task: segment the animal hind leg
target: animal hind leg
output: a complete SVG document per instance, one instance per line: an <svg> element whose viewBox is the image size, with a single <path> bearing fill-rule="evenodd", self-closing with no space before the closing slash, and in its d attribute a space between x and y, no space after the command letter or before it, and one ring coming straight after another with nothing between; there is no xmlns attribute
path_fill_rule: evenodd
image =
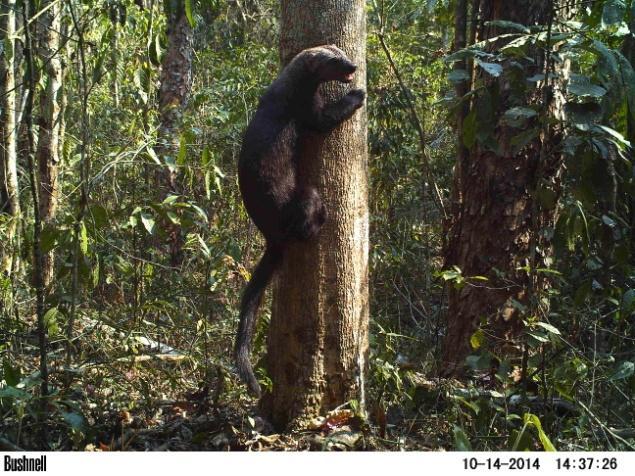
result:
<svg viewBox="0 0 635 476"><path fill-rule="evenodd" d="M297 191L294 198L285 208L283 219L283 227L286 238L304 241L315 237L325 222L327 217L326 209L319 194L315 188L310 187Z"/></svg>

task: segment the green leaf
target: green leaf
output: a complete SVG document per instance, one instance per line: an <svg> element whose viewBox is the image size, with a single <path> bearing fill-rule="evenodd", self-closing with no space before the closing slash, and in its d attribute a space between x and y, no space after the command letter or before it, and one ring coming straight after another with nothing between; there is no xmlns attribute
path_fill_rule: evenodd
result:
<svg viewBox="0 0 635 476"><path fill-rule="evenodd" d="M528 34L531 32L529 28L519 23L503 20L492 20L485 23L486 25L515 30L520 32Z"/></svg>
<svg viewBox="0 0 635 476"><path fill-rule="evenodd" d="M73 412L60 412L65 422L72 428L76 430L83 431L86 426L86 422L84 417L81 414Z"/></svg>
<svg viewBox="0 0 635 476"><path fill-rule="evenodd" d="M613 138L617 140L618 144L615 145L621 145L621 146L630 148L631 146L630 141L626 140L624 136L615 130L606 126L602 125L598 125L597 128L603 131Z"/></svg>
<svg viewBox="0 0 635 476"><path fill-rule="evenodd" d="M172 211L167 211L167 213L166 213L168 218L171 222L172 223L176 225L180 225L181 223L180 217L174 212Z"/></svg>
<svg viewBox="0 0 635 476"><path fill-rule="evenodd" d="M611 228L615 228L617 225L617 224L613 219L606 215L603 215L602 218L602 222Z"/></svg>
<svg viewBox="0 0 635 476"><path fill-rule="evenodd" d="M557 328L550 324L543 322L535 322L536 325L541 327L549 332L553 334L560 335L561 335L561 333Z"/></svg>
<svg viewBox="0 0 635 476"><path fill-rule="evenodd" d="M628 289L622 297L622 312L629 314L635 310L635 289Z"/></svg>
<svg viewBox="0 0 635 476"><path fill-rule="evenodd" d="M201 157L201 165L205 168L210 163L211 155L208 147L204 147Z"/></svg>
<svg viewBox="0 0 635 476"><path fill-rule="evenodd" d="M470 338L470 344L472 348L472 349L477 350L484 344L486 340L484 332L480 329L478 329Z"/></svg>
<svg viewBox="0 0 635 476"><path fill-rule="evenodd" d="M189 23L192 28L194 28L195 24L192 13L192 9L191 0L185 0L185 13L187 17Z"/></svg>
<svg viewBox="0 0 635 476"><path fill-rule="evenodd" d="M608 379L612 381L627 379L635 374L635 363L630 361L622 362L613 375Z"/></svg>
<svg viewBox="0 0 635 476"><path fill-rule="evenodd" d="M84 255L88 255L88 239L87 230L84 222L82 221L80 224L80 241L79 243L80 249Z"/></svg>
<svg viewBox="0 0 635 476"><path fill-rule="evenodd" d="M600 86L592 84L589 78L585 76L572 74L568 86L568 91L569 93L579 97L588 97L599 98L603 96L607 93L606 89Z"/></svg>
<svg viewBox="0 0 635 476"><path fill-rule="evenodd" d="M184 165L186 161L187 153L187 144L186 135L182 134L180 137L179 145L179 149L176 161L176 164L180 166Z"/></svg>
<svg viewBox="0 0 635 476"><path fill-rule="evenodd" d="M148 154L153 161L158 165L162 165L160 160L158 156L152 147L148 145L146 148Z"/></svg>
<svg viewBox="0 0 635 476"><path fill-rule="evenodd" d="M177 201L179 199L179 195L171 194L163 200L162 204L165 205L174 205Z"/></svg>
<svg viewBox="0 0 635 476"><path fill-rule="evenodd" d="M12 367L10 363L7 359L3 359L2 367L3 371L3 377L7 385L14 387L18 385L21 380L22 376L19 368L15 367Z"/></svg>
<svg viewBox="0 0 635 476"><path fill-rule="evenodd" d="M209 201L211 198L211 178L212 176L210 171L206 171L204 175L204 183L205 187L206 197Z"/></svg>
<svg viewBox="0 0 635 476"><path fill-rule="evenodd" d="M142 223L147 232L151 235L152 235L154 229L155 223L155 221L154 216L147 212L141 212L140 215Z"/></svg>
<svg viewBox="0 0 635 476"><path fill-rule="evenodd" d="M480 56L484 56L488 57L492 55L477 49L469 48L464 48L446 56L443 61L449 64L454 62L472 58Z"/></svg>
<svg viewBox="0 0 635 476"><path fill-rule="evenodd" d="M195 234L201 247L201 249L204 255L209 260L211 256L211 252L209 248L203 239L199 234Z"/></svg>
<svg viewBox="0 0 635 476"><path fill-rule="evenodd" d="M524 415L524 420L526 424L532 424L536 429L540 440L543 447L546 451L557 451L555 447L552 443L549 438L546 434L543 429L539 418L535 415L528 413Z"/></svg>
<svg viewBox="0 0 635 476"><path fill-rule="evenodd" d="M549 338L545 335L541 333L533 332L529 332L528 330L527 334L537 341L541 343L544 343L549 342Z"/></svg>
<svg viewBox="0 0 635 476"><path fill-rule="evenodd" d="M480 407L474 402L472 402L463 397L459 396L454 396L454 399L468 408L472 411L473 411L476 416L480 413Z"/></svg>
<svg viewBox="0 0 635 476"><path fill-rule="evenodd" d="M455 425L453 429L454 443L455 449L458 451L471 451L472 449L471 445L467 436L463 429L460 427Z"/></svg>
<svg viewBox="0 0 635 476"><path fill-rule="evenodd" d="M503 68L500 64L485 62L477 58L476 63L490 75L494 77L498 77L503 73Z"/></svg>
<svg viewBox="0 0 635 476"><path fill-rule="evenodd" d="M95 262L92 271L92 288L94 289L98 287L100 276L100 260L95 260Z"/></svg>
<svg viewBox="0 0 635 476"><path fill-rule="evenodd" d="M513 107L505 112L502 117L501 121L505 124L510 126L519 128L525 126L526 122L530 119L537 116L538 113L533 109L526 107Z"/></svg>
<svg viewBox="0 0 635 476"><path fill-rule="evenodd" d="M22 400L26 401L31 400L32 396L30 393L12 386L8 386L0 388L0 399L5 398L13 399L18 400Z"/></svg>
<svg viewBox="0 0 635 476"><path fill-rule="evenodd" d="M57 307L53 307L46 312L43 317L44 325L46 330L49 335L57 335L59 332L59 327L57 322L57 318L59 314Z"/></svg>
<svg viewBox="0 0 635 476"><path fill-rule="evenodd" d="M100 80L103 74L103 70L104 54L100 54L97 56L97 60L93 69L92 74L92 82L97 84Z"/></svg>
<svg viewBox="0 0 635 476"><path fill-rule="evenodd" d="M525 424L520 431L512 430L510 435L513 442L512 451L528 451L532 449L532 444L533 440L532 436L528 430L527 432L527 424ZM516 419L520 419L519 415L512 414L507 417L508 420Z"/></svg>
<svg viewBox="0 0 635 476"><path fill-rule="evenodd" d="M592 46L595 51L600 57L600 61L599 66L607 69L608 75L613 79L619 78L619 70L617 58L618 53L614 50L610 48L602 42L597 40L593 40Z"/></svg>
<svg viewBox="0 0 635 476"><path fill-rule="evenodd" d="M452 69L448 75L448 79L451 83L455 84L464 82L469 80L471 77L467 71L463 69Z"/></svg>
<svg viewBox="0 0 635 476"><path fill-rule="evenodd" d="M154 66L160 66L161 62L162 52L160 37L161 37L160 33L157 33L154 38L153 42L151 38L148 42L147 48L150 61Z"/></svg>

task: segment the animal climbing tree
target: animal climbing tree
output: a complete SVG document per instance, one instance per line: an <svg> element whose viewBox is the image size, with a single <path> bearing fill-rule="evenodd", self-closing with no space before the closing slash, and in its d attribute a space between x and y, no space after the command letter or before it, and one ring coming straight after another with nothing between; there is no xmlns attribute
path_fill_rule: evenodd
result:
<svg viewBox="0 0 635 476"><path fill-rule="evenodd" d="M317 241L293 244L286 255L274 292L273 308L268 341L267 370L273 385L261 402L263 408L277 427L292 427L348 401L357 401L363 404L365 367L368 348L368 237L367 131L365 111L361 109L353 118L326 136L317 134L308 138L302 146L300 180L316 185L330 213ZM302 49L323 44L334 44L343 49L359 67L352 87L366 89L366 20L363 0L329 0L322 2L303 0L284 0L281 9L281 58L285 64ZM346 86L330 82L324 89L326 101L339 98Z"/></svg>

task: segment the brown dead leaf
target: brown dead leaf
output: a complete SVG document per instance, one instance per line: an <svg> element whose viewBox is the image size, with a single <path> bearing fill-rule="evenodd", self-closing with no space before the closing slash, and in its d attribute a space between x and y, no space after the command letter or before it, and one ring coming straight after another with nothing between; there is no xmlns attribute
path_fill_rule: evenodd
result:
<svg viewBox="0 0 635 476"><path fill-rule="evenodd" d="M353 419L355 415L353 411L349 409L340 409L328 413L324 422L321 429L325 431L331 431L346 425Z"/></svg>
<svg viewBox="0 0 635 476"><path fill-rule="evenodd" d="M127 424L125 425L132 423L133 419L133 418L129 411L125 410L121 410L123 411L120 411L120 416L122 424Z"/></svg>

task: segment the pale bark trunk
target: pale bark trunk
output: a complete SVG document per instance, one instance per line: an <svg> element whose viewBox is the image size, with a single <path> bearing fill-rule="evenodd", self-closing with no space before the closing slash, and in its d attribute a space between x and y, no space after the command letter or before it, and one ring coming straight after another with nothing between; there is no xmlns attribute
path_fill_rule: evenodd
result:
<svg viewBox="0 0 635 476"><path fill-rule="evenodd" d="M328 220L315 241L292 244L286 253L274 294L273 309L268 338L267 369L273 383L272 391L263 397L262 408L278 428L302 427L306 421L352 399L364 404L364 382L368 349L368 237L367 130L365 110L361 109L352 118L326 137L320 136L308 137L302 146L299 170L300 181L317 186L328 210ZM354 87L366 88L366 20L363 0L329 0L318 2L303 0L282 1L281 41L280 45L282 62L286 63L302 49L322 44L334 44L342 48L358 66ZM327 101L341 96L346 88L330 83L325 89Z"/></svg>
<svg viewBox="0 0 635 476"><path fill-rule="evenodd" d="M465 358L470 352L470 338L482 319L486 319L496 339L497 350L515 352L514 340L522 326L514 301L530 306L531 292L545 283L536 284L536 277L518 269L532 262L532 244L536 243L538 229L554 222L554 211L535 209L534 190L538 180L553 183L557 182L558 166L544 164L543 148L551 148L543 134L515 155L509 152L509 131L499 125L494 132L495 140L504 151L500 156L477 144L462 158L460 150L455 174L456 196L453 220L446 250L446 269L457 265L465 276L487 276L489 281L478 286L466 285L460 289L450 288L447 317L447 332L443 346L443 361L441 373L447 375L460 374ZM482 0L480 14L482 20L508 20L527 25L545 25L549 22L551 1L547 0L523 0L514 3L514 9L504 0ZM544 71L544 53L535 50L535 73ZM505 86L501 85L500 110L493 113L498 118L509 105L505 95ZM485 26L482 40L494 37L502 33L492 26ZM526 98L527 104L541 103L542 99L539 95L529 93ZM472 109L484 106L477 97L473 100ZM547 252L548 245L540 247Z"/></svg>
<svg viewBox="0 0 635 476"><path fill-rule="evenodd" d="M183 2L179 1L173 3L172 10L168 15L167 32L168 46L162 62L159 102L160 120L159 132L160 152L163 157L170 157L175 161L179 148L179 130L183 110L187 103L191 91L192 81L193 33L185 13ZM175 266L179 265L182 259L182 249L183 240L179 225L168 224L171 264ZM181 192L178 182L178 170L166 168L160 179L163 199L170 194L177 194Z"/></svg>
<svg viewBox="0 0 635 476"><path fill-rule="evenodd" d="M49 225L54 222L58 206L59 192L58 180L60 161L60 96L62 84L62 71L60 49L61 6L59 2L55 2L41 16L37 26L38 34L38 54L44 65L44 72L46 76L46 88L40 97L38 124L38 140L36 156L39 172L40 203L39 204L40 214L43 226ZM44 287L48 288L51 283L54 271L54 253L51 251L43 256L42 270ZM41 5L44 10L48 2Z"/></svg>
<svg viewBox="0 0 635 476"><path fill-rule="evenodd" d="M17 133L16 112L17 104L15 74L15 59L16 0L9 0L3 2L0 10L4 21L0 22L0 29L5 32L5 50L0 58L0 100L3 113L0 119L0 171L2 182L2 202L1 211L9 215L9 221L6 228L6 239L2 240L2 272L9 274L19 267L19 228L18 224L20 215L19 188L17 170Z"/></svg>

